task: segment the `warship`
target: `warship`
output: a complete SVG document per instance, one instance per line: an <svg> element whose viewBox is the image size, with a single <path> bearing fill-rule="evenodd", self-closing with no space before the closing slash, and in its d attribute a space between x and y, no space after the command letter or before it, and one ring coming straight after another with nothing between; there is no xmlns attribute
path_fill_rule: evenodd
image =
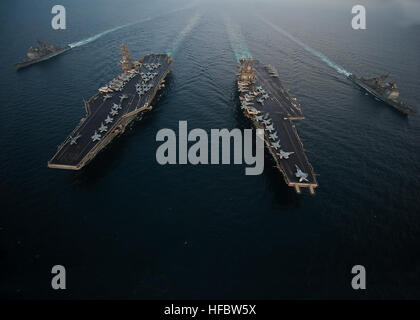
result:
<svg viewBox="0 0 420 320"><path fill-rule="evenodd" d="M38 40L39 48L35 48L31 45L27 54L28 59L18 63L14 64L14 68L19 69L24 68L39 62L47 60L51 58L67 51L72 48L68 45L61 47L55 47L51 45L46 44Z"/></svg>
<svg viewBox="0 0 420 320"><path fill-rule="evenodd" d="M166 54L149 54L135 61L131 61L131 55L126 45L121 44L122 59L119 63L123 72L100 88L88 101L84 101L86 116L80 120L78 125L58 148L56 153L48 163L48 167L73 170L79 170L85 166L117 136L121 135L132 121L136 119L141 119L144 113L152 109L151 103L159 90L165 86L165 79L171 70L173 60Z"/></svg>
<svg viewBox="0 0 420 320"><path fill-rule="evenodd" d="M388 82L387 79L389 76L389 74L378 77L366 79L362 77L358 77L354 74L350 74L349 77L352 81L372 95L377 99L386 103L406 115L412 114L416 113L412 108L405 103L398 100L399 96L399 91L395 82Z"/></svg>
<svg viewBox="0 0 420 320"><path fill-rule="evenodd" d="M308 188L311 194L315 193L314 189L319 186L312 167L307 157L302 143L296 130L293 120L300 120L304 119L300 105L295 98L290 95L288 89L284 87L275 68L269 65L264 65L256 59L250 59L241 58L238 64L239 70L237 77L237 83L242 110L244 115L251 120L255 127L264 130L264 138L265 146L274 159L276 168L281 172L287 185L295 188L296 193L301 193L301 188Z"/></svg>

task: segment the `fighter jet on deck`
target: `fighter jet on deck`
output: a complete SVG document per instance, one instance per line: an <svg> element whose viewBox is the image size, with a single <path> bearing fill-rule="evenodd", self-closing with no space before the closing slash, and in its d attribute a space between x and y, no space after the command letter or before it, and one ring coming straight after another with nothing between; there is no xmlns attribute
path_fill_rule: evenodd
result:
<svg viewBox="0 0 420 320"><path fill-rule="evenodd" d="M118 114L118 111L114 109L113 108L110 112L110 115L114 116Z"/></svg>
<svg viewBox="0 0 420 320"><path fill-rule="evenodd" d="M300 182L304 181L309 182L307 179L308 175L307 173L302 172L300 168L296 165L295 166L297 170L297 173L296 171L295 176L299 178L299 182Z"/></svg>
<svg viewBox="0 0 420 320"><path fill-rule="evenodd" d="M105 96L104 94L103 100L104 102L108 99L112 98L112 95L108 94L106 94Z"/></svg>
<svg viewBox="0 0 420 320"><path fill-rule="evenodd" d="M269 135L270 139L274 140L278 139L277 133L275 131L274 133Z"/></svg>
<svg viewBox="0 0 420 320"><path fill-rule="evenodd" d="M264 100L261 98L256 101L262 105L264 105Z"/></svg>
<svg viewBox="0 0 420 320"><path fill-rule="evenodd" d="M123 101L124 99L128 99L128 95L124 94L120 96L120 101Z"/></svg>
<svg viewBox="0 0 420 320"><path fill-rule="evenodd" d="M266 130L270 132L274 131L273 125L269 125L271 126L266 126Z"/></svg>
<svg viewBox="0 0 420 320"><path fill-rule="evenodd" d="M94 134L91 138L93 142L98 141L100 141L101 137L101 135L97 133L96 129L94 133Z"/></svg>
<svg viewBox="0 0 420 320"><path fill-rule="evenodd" d="M271 120L269 119L267 120L263 120L264 125L266 125L266 126L270 124L271 122Z"/></svg>
<svg viewBox="0 0 420 320"><path fill-rule="evenodd" d="M276 154L281 158L279 159L288 159L291 154L294 154L294 152L286 152L281 149L279 153Z"/></svg>
<svg viewBox="0 0 420 320"><path fill-rule="evenodd" d="M261 116L255 116L256 120L258 121L262 121L263 119L263 117Z"/></svg>
<svg viewBox="0 0 420 320"><path fill-rule="evenodd" d="M108 115L106 119L105 120L106 125L107 124L112 122L113 120L113 118L112 118Z"/></svg>
<svg viewBox="0 0 420 320"><path fill-rule="evenodd" d="M269 97L269 95L268 94L264 94L263 97L264 99L268 99Z"/></svg>
<svg viewBox="0 0 420 320"><path fill-rule="evenodd" d="M254 104L250 103L244 102L241 104L241 109L246 109L246 108L251 106Z"/></svg>
<svg viewBox="0 0 420 320"><path fill-rule="evenodd" d="M252 99L247 93L244 98L246 102L251 102L252 100Z"/></svg>
<svg viewBox="0 0 420 320"><path fill-rule="evenodd" d="M107 128L109 127L105 126L102 122L100 128L99 126L99 131L100 133L105 132L109 129Z"/></svg>
<svg viewBox="0 0 420 320"><path fill-rule="evenodd" d="M273 142L272 145L275 149L279 149L280 147L280 141L275 141L277 142Z"/></svg>
<svg viewBox="0 0 420 320"><path fill-rule="evenodd" d="M82 136L79 134L74 137L71 137L70 135L70 145L72 145L77 144L77 140Z"/></svg>
<svg viewBox="0 0 420 320"><path fill-rule="evenodd" d="M115 103L114 103L112 107L112 109L118 110L123 108L119 105Z"/></svg>

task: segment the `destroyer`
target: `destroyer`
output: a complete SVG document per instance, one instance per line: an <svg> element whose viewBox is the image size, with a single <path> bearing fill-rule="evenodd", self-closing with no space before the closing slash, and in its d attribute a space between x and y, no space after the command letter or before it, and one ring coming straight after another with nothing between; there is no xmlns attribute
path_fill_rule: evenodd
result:
<svg viewBox="0 0 420 320"><path fill-rule="evenodd" d="M151 103L159 89L163 88L166 77L171 69L173 61L167 54L150 54L136 61L131 61L131 56L126 46L122 43L122 59L120 63L123 72L106 85L100 88L98 92L84 103L87 116L81 119L79 124L59 147L56 153L48 163L48 167L64 169L79 170L92 160L97 154L117 136L123 133L128 124L137 118L141 118L144 113L152 109Z"/></svg>
<svg viewBox="0 0 420 320"><path fill-rule="evenodd" d="M358 77L354 74L350 74L349 78L355 83L362 88L372 95L376 98L384 102L393 107L399 111L407 115L416 113L413 109L405 103L398 100L399 96L399 91L395 82L390 82L386 81L389 75L385 75L375 78L365 79L362 77Z"/></svg>
<svg viewBox="0 0 420 320"><path fill-rule="evenodd" d="M241 107L245 116L251 119L256 128L264 129L264 136L265 146L271 154L279 171L282 173L285 181L289 186L294 187L297 193L301 193L301 188L305 187L309 188L311 194L315 194L314 190L318 185L313 169L306 156L304 149L292 120L299 120L304 119L300 105L295 98L291 97L287 90L283 85L276 70L271 66L262 65L257 59L246 59L242 58L239 63L240 70L237 78L237 82Z"/></svg>
<svg viewBox="0 0 420 320"><path fill-rule="evenodd" d="M38 40L39 48L35 48L31 45L27 54L28 59L18 63L14 64L14 68L19 69L24 68L36 63L47 60L51 58L67 51L71 49L69 45L59 48L58 46L57 48L39 41Z"/></svg>

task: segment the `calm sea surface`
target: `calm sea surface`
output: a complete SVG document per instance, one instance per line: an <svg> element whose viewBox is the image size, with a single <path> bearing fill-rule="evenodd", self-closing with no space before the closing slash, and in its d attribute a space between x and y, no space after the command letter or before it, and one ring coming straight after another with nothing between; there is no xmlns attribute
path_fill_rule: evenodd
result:
<svg viewBox="0 0 420 320"><path fill-rule="evenodd" d="M67 30L56 31L51 28L51 8L57 1L21 1L3 0L0 4L0 200L0 297L13 298L335 298L420 298L420 114L407 118L364 93L345 77L345 72L352 72L367 77L389 72L398 83L402 98L420 111L420 24L391 1L358 1L367 6L367 31L354 31L350 26L352 1L199 1L61 0L67 11ZM235 82L237 57L249 55L275 66L285 84L301 104L306 120L295 123L320 184L314 197L305 190L300 196L284 184L282 175L274 169L272 160L266 156L264 173L259 176L245 176L243 165L198 166L188 165L159 166L155 159L157 131L163 128L177 129L179 120L187 120L190 128L249 128L239 110ZM124 40L135 59L153 51L170 53L175 60L167 87L152 112L98 156L85 170L74 172L48 169L46 165L60 144L84 115L82 99L87 99L119 72L120 45ZM11 65L23 58L28 48L37 38L56 45L72 43L75 48L60 56L17 73ZM359 293L351 289L351 267L357 264L366 266L368 290ZM67 291L57 292L50 287L52 265L63 264L67 271Z"/></svg>

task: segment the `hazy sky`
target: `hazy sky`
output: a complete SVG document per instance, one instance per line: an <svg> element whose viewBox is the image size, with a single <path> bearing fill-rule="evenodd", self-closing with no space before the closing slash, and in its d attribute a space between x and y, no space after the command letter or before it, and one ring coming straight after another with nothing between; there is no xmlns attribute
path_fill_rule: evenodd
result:
<svg viewBox="0 0 420 320"><path fill-rule="evenodd" d="M406 23L409 24L420 24L420 1L418 0L394 0L401 8L402 12L404 16L407 20Z"/></svg>

